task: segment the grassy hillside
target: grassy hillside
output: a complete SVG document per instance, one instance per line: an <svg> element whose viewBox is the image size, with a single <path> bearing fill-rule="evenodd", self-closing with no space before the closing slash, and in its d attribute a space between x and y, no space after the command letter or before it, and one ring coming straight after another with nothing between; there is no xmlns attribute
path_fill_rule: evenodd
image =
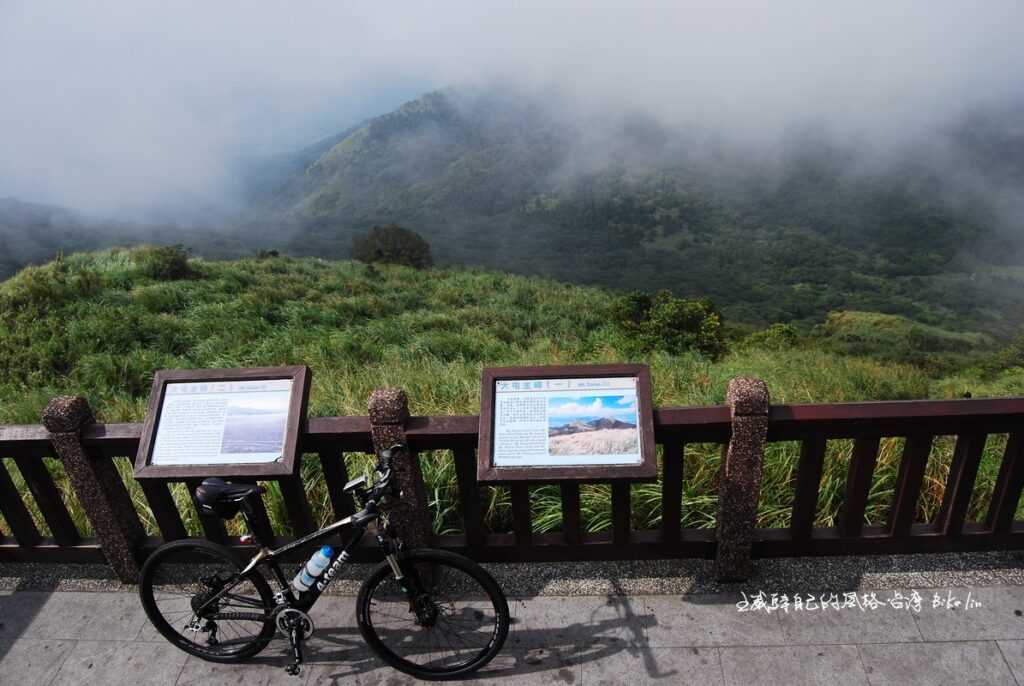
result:
<svg viewBox="0 0 1024 686"><path fill-rule="evenodd" d="M218 258L236 256L251 251L251 245L242 238L227 232L179 225L130 223L122 221L97 219L57 206L23 202L10 198L0 198L0 280L8 278L27 265L44 264L61 254L143 243L157 243L166 244L183 243L198 249L205 257Z"/></svg>
<svg viewBox="0 0 1024 686"><path fill-rule="evenodd" d="M925 369L938 371L960 368L970 361L979 361L995 344L990 336L974 332L956 332L920 323L901 316L859 311L836 311L828 314L820 330L823 345L831 350L848 355L868 356L877 359L912 364Z"/></svg>
<svg viewBox="0 0 1024 686"><path fill-rule="evenodd" d="M405 388L414 414L477 413L479 408L479 377L482 366L639 360L651 364L656 405L722 403L728 378L744 373L765 379L776 403L956 397L969 390L974 394L1024 395L1024 369L1008 363L937 379L921 367L833 351L819 339L762 338L760 344L732 341L732 351L715 362L693 353L640 355L612 322L614 293L547 280L460 269L413 270L409 268L281 257L223 262L177 261L149 248L74 255L43 266L29 268L0 285L0 423L36 423L46 400L60 392L86 395L102 421L142 421L153 371L162 368L308 364L313 370L311 415L363 414L370 391L383 385ZM719 450L714 446L687 446L685 524L693 527L713 524ZM785 525L798 445L778 444L768 455L761 517L764 525ZM441 452L427 457L427 477L439 532L460 527L451 457ZM851 445L831 441L819 517L823 524L835 516ZM895 476L900 440L885 442L878 484L869 505L869 518L883 517ZM951 450L950 441L939 441L929 472L928 496L922 499L920 518L934 516ZM595 532L611 526L606 486L584 488L584 524ZM638 526L654 526L660 516L657 486L635 486L634 517ZM560 526L557 489L537 489L533 499L538 531ZM318 517L328 517L326 491L314 460L302 467ZM992 438L979 481L979 501L992 487L1003 437ZM497 530L509 526L507 493L497 488L488 503L490 522ZM875 315L846 313L825 328L854 317L861 327ZM272 494L271 513L284 522L279 494ZM185 493L177 493L195 528ZM952 340L968 345L981 339L954 336ZM365 468L366 462L352 456L352 470ZM8 459L6 466L20 484L20 476ZM884 340L883 327L868 327Z"/></svg>

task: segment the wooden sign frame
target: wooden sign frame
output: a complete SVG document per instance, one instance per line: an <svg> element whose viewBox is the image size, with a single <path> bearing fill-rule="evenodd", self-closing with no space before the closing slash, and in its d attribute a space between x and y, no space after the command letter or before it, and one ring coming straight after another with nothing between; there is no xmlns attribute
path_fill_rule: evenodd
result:
<svg viewBox="0 0 1024 686"><path fill-rule="evenodd" d="M160 479L171 481L215 476L224 477L277 478L295 475L299 463L297 459L300 435L305 428L311 373L307 366L287 366L258 368L161 370L155 374L146 416L135 461L134 476L138 479ZM261 380L291 380L291 384L283 448L281 458L273 462L193 464L187 465L151 464L152 457L168 383L185 383L255 381Z"/></svg>
<svg viewBox="0 0 1024 686"><path fill-rule="evenodd" d="M602 482L623 480L636 481L656 480L657 468L650 373L648 365L636 364L606 364L526 367L485 368L482 373L478 455L477 460L477 477L479 482L524 482L579 481ZM641 463L628 465L586 465L507 467L496 467L493 462L495 393L497 381L603 378L614 378L635 377Z"/></svg>

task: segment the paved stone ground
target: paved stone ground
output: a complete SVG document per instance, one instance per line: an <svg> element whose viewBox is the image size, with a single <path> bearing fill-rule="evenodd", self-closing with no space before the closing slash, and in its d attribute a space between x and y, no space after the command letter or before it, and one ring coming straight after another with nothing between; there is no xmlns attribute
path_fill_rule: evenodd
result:
<svg viewBox="0 0 1024 686"><path fill-rule="evenodd" d="M602 684L795 685L807 684L910 685L1024 684L1024 587L1017 586L916 588L922 599L921 610L891 608L894 591L876 591L875 597L886 604L874 609L842 608L739 612L737 594L537 596L512 601L513 627L504 651L477 681L495 684ZM347 596L324 596L313 611L319 629L309 646L309 661L298 678L284 674L285 642L276 639L255 661L242 665L215 665L185 655L151 631L135 593L103 591L6 591L0 591L0 683L45 686L53 684L242 684L252 686L271 684L406 684L414 681L384 666L361 642L354 621L354 599ZM946 607L951 595L962 605Z"/></svg>

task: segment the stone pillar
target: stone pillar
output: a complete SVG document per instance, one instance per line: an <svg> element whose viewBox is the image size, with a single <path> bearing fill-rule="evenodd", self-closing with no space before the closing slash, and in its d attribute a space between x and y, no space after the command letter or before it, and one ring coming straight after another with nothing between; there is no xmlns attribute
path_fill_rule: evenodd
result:
<svg viewBox="0 0 1024 686"><path fill-rule="evenodd" d="M409 449L395 456L391 465L403 493L403 504L390 512L390 520L397 528L400 536L409 547L428 547L432 540L432 520L418 456ZM374 449L378 452L397 444L407 445L404 428L409 415L408 400L405 392L399 389L377 389L370 395L368 410Z"/></svg>
<svg viewBox="0 0 1024 686"><path fill-rule="evenodd" d="M126 583L137 583L140 567L136 553L145 535L130 498L112 460L90 456L80 441L82 428L94 422L92 411L84 398L72 396L59 396L51 400L43 411L42 422L48 431L57 456L62 460L65 471L101 545L103 553L119 578Z"/></svg>
<svg viewBox="0 0 1024 686"><path fill-rule="evenodd" d="M732 433L730 442L725 448L719 475L719 504L717 522L717 553L715 563L716 578L721 581L744 581L751 575L752 568L750 551L757 515L768 423L769 393L766 384L762 380L746 377L738 377L730 380L725 400L730 407L732 419Z"/></svg>

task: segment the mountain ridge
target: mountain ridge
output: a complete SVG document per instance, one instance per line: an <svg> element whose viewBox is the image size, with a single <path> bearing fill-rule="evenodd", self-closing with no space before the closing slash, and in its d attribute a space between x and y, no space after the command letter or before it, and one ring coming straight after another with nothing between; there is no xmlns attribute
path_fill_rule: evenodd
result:
<svg viewBox="0 0 1024 686"><path fill-rule="evenodd" d="M628 115L607 126L602 145L586 145L586 126L515 96L448 90L431 93L356 128L265 199L260 209L290 228L279 247L292 254L347 255L352 237L376 224L398 223L423 235L433 245L436 261L547 276L586 284L654 290L665 288L686 296L713 298L732 320L762 324L776 321L817 322L831 309L858 309L904 315L924 323L971 327L1006 335L1023 322L1022 279L995 275L994 267L1024 265L1020 243L998 225L998 211L976 190L951 191L937 154L924 149L883 171L854 173L857 152L809 135L780 163L746 162L741 150L700 151L694 141L648 118ZM993 140L1007 146L1022 137L986 120L972 146L991 158ZM950 130L950 142L969 138L962 131Z"/></svg>
<svg viewBox="0 0 1024 686"><path fill-rule="evenodd" d="M571 422L562 426L554 427L549 430L549 436L553 437L593 431L621 429L631 429L636 428L635 424L607 417L602 417L587 421L581 420Z"/></svg>

